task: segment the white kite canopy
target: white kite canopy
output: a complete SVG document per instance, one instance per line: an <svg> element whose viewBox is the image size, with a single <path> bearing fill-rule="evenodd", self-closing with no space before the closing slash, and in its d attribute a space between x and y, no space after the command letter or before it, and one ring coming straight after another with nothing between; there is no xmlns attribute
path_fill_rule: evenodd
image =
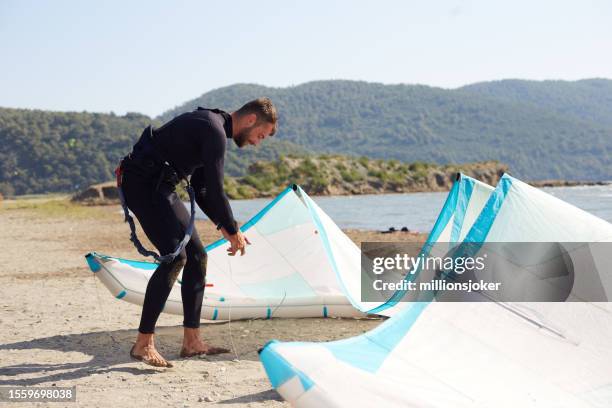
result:
<svg viewBox="0 0 612 408"><path fill-rule="evenodd" d="M612 308L605 302L528 302L517 303L483 302L448 303L432 301L409 303L390 319L371 331L349 339L324 343L289 343L271 342L264 347L260 356L273 387L293 405L303 407L336 406L366 407L612 407ZM599 251L590 251L592 263L588 270L598 275L608 300L612 294L611 251L601 251L604 242L612 242L612 225L506 175L502 179L465 235L464 243L503 242L527 242L590 243L588 247L599 247ZM437 241L436 232L447 217L448 199L429 240ZM584 246L571 246L570 258L584 250ZM572 288L571 298L584 288L579 284ZM395 307L392 302L382 307Z"/></svg>
<svg viewBox="0 0 612 408"><path fill-rule="evenodd" d="M460 242L465 236L485 205L494 188L488 185L465 175L458 173L454 184L447 196L443 207L433 227L423 248L425 252L434 245L442 246L442 243L449 243ZM379 302L361 301L361 285L366 284L366 277L357 277L351 269L341 269L340 275L344 283L344 288L348 291L347 295L355 307L366 313L392 316L408 304L401 302L404 295L404 291L398 291L391 298L382 300ZM372 275L370 279L379 279Z"/></svg>
<svg viewBox="0 0 612 408"><path fill-rule="evenodd" d="M352 270L358 280L360 268L360 250L331 220L300 187L294 185L286 189L259 213L240 228L252 243L245 256L228 257L226 250L230 244L225 240L220 240L208 246L207 286L202 311L202 318L216 320L282 317L325 317L330 316L347 317L364 316L347 301L336 274L343 269ZM156 267L156 263L128 260L92 253L86 256L89 266L115 297L139 305L143 303L144 295L148 281ZM164 312L182 315L182 306L179 276L164 307Z"/></svg>

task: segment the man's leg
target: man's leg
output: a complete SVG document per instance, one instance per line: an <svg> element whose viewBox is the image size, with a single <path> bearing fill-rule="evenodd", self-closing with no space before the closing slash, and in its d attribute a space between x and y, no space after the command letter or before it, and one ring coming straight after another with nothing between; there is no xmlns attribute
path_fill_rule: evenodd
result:
<svg viewBox="0 0 612 408"><path fill-rule="evenodd" d="M143 304L143 309L139 328L139 332L145 334L154 334L156 323L164 307L173 286L182 268L185 266L187 258L185 251L182 251L172 262L160 264L153 274L148 283Z"/></svg>
<svg viewBox="0 0 612 408"><path fill-rule="evenodd" d="M184 316L184 336L182 349L180 355L186 357L201 354L217 354L227 352L230 350L217 347L213 347L207 344L201 339L199 330L202 305L206 279L207 255L195 229L191 239L186 247L187 261L184 269L181 288Z"/></svg>
<svg viewBox="0 0 612 408"><path fill-rule="evenodd" d="M184 319L183 323L184 327L197 329L200 325L200 321L202 305L205 287L207 262L207 255L198 235L195 229L191 239L185 249L187 257L186 264L183 273L181 291L183 305Z"/></svg>
<svg viewBox="0 0 612 408"><path fill-rule="evenodd" d="M151 365L163 367L172 367L172 364L163 358L155 348L154 337L155 325L163 309L173 285L181 269L185 264L187 258L184 250L170 263L162 263L155 271L148 283L145 295L137 339L135 344L131 351L132 356L137 359L141 359L145 362Z"/></svg>
<svg viewBox="0 0 612 408"><path fill-rule="evenodd" d="M134 213L146 235L160 253L164 255L175 250L178 244L183 238L185 229L175 209L177 203L183 206L176 194L164 195L154 191L153 187L149 184L139 183L128 176L124 178L123 189L129 209ZM137 341L131 352L133 357L142 359L149 364L159 366L171 366L155 349L153 337L156 323L177 277L187 260L187 253L183 250L172 262L160 264L149 281L146 290Z"/></svg>

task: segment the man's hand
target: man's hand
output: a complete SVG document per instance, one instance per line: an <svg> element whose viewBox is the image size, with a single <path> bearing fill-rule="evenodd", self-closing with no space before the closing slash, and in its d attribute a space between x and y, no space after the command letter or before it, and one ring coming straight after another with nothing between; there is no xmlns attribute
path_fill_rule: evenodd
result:
<svg viewBox="0 0 612 408"><path fill-rule="evenodd" d="M231 245L227 250L229 256L233 256L239 251L241 252L241 256L245 254L245 249L246 245L251 245L250 241L245 237L239 229L236 234L230 235L223 227L220 229L225 239L229 241Z"/></svg>

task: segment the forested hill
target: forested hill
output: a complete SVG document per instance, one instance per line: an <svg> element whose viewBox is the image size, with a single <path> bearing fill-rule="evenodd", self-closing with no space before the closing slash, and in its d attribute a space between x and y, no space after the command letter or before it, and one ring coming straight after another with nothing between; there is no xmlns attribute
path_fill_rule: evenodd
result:
<svg viewBox="0 0 612 408"><path fill-rule="evenodd" d="M5 195L33 193L72 191L83 187L94 181L110 180L116 165L138 132L151 121L148 117L138 114L128 114L124 116L84 113L63 113L32 110L0 109L0 193Z"/></svg>
<svg viewBox="0 0 612 408"><path fill-rule="evenodd" d="M160 122L140 114L131 113L123 116L108 114L63 112L53 112L34 110L6 109L0 108L0 194L6 195L53 192L70 192L82 189L91 184L110 180L114 177L113 172L120 159L127 154L145 127ZM297 154L304 153L305 149L275 138L259 150L243 149L237 158L237 149L233 143L228 144L229 148L226 158L226 172L235 175L241 175L247 166L257 160L276 160L280 155L290 153Z"/></svg>
<svg viewBox="0 0 612 408"><path fill-rule="evenodd" d="M280 117L279 137L320 153L336 153L398 160L407 162L418 161L441 163L460 163L488 160L496 160L508 164L516 176L530 180L548 178L593 180L612 179L612 81L604 79L575 81L531 81L509 80L475 84L452 90L415 85L388 85L351 81L319 81L286 88L270 88L256 85L240 84L214 90L161 115L160 119L165 120L199 105L234 110L245 101L263 95L271 97L279 109Z"/></svg>
<svg viewBox="0 0 612 408"><path fill-rule="evenodd" d="M536 82L511 80L476 84L452 90L413 85L388 85L351 81L320 81L287 88L271 88L255 85L239 84L211 91L155 119L136 113L119 116L111 114L60 112L0 108L0 192L5 195L79 190L90 184L112 179L112 172L119 159L128 152L144 127L150 123L156 124L199 105L233 110L248 100L263 95L271 97L279 109L280 125L278 135L265 141L262 148L237 150L231 143L226 162L226 172L239 177L256 160L275 160L284 154L328 153L398 160L403 162L462 163L491 160L507 163L514 175L526 179L612 180L612 81L595 79L571 82L557 81Z"/></svg>
<svg viewBox="0 0 612 408"><path fill-rule="evenodd" d="M612 126L612 80L602 79L588 79L573 82L563 81L536 81L508 80L478 83L466 86L460 89L476 96L485 96L499 98L519 104L528 103L554 112L561 115L567 115L581 120L592 121L599 125Z"/></svg>

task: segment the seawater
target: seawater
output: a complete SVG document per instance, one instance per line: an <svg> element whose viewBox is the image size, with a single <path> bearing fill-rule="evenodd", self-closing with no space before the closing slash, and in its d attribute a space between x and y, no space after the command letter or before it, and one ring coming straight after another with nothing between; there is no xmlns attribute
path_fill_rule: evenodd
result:
<svg viewBox="0 0 612 408"><path fill-rule="evenodd" d="M391 227L398 229L406 227L412 231L427 232L431 229L446 199L447 192L430 193L387 194L325 197L311 197L342 229L387 230ZM544 191L612 223L612 185L606 186L587 186L544 188ZM250 200L234 200L230 201L236 219L242 223L247 221L269 203L272 199L254 199ZM206 219L205 215L198 209L197 219Z"/></svg>

